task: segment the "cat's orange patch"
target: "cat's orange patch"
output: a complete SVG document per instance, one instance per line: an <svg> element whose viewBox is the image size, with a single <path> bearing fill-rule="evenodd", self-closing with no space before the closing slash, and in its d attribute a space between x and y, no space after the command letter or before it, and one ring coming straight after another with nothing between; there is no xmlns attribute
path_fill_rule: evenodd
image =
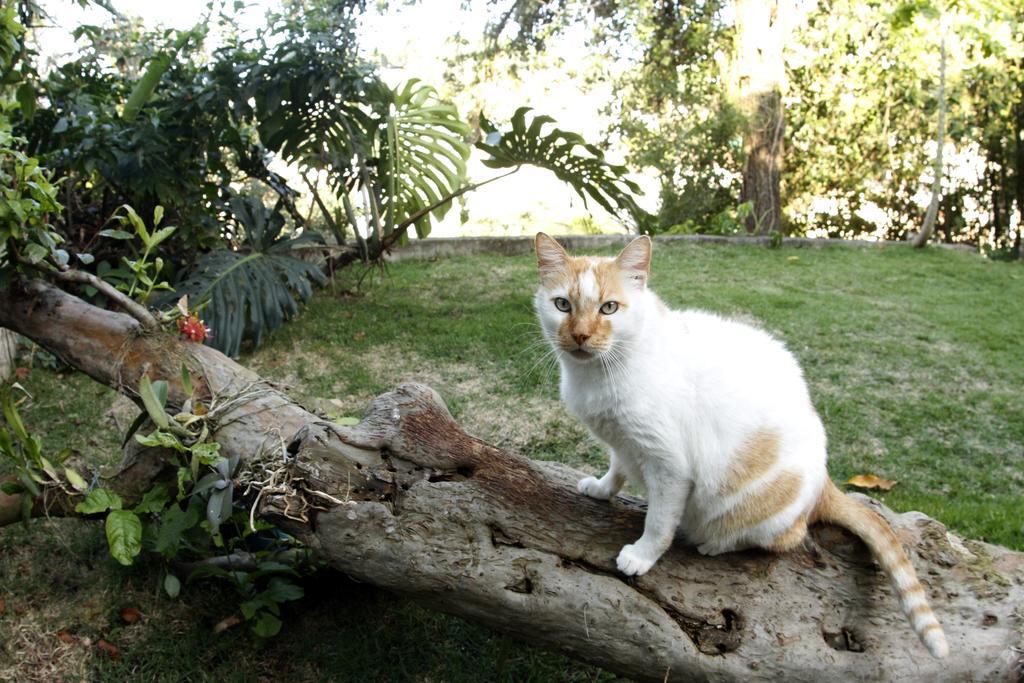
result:
<svg viewBox="0 0 1024 683"><path fill-rule="evenodd" d="M755 432L745 440L731 462L726 479L720 488L720 494L727 495L741 491L768 472L777 461L780 442L780 435L776 430L762 429Z"/></svg>
<svg viewBox="0 0 1024 683"><path fill-rule="evenodd" d="M749 528L772 517L785 509L797 499L803 479L801 475L790 471L784 471L769 482L745 495L729 510L709 523L709 534L713 537L728 537L739 531Z"/></svg>
<svg viewBox="0 0 1024 683"><path fill-rule="evenodd" d="M789 551L795 548L801 544L806 536L807 532L807 520L806 515L800 515L788 529L778 536L769 544L765 547L769 550L780 553Z"/></svg>

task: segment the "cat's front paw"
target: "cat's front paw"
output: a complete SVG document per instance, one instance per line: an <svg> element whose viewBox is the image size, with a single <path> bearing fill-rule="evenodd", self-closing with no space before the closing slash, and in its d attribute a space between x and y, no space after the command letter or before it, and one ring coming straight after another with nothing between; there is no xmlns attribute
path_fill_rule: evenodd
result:
<svg viewBox="0 0 1024 683"><path fill-rule="evenodd" d="M579 481L577 488L580 493L596 499L607 500L611 497L611 492L601 484L600 480L592 476L588 476Z"/></svg>
<svg viewBox="0 0 1024 683"><path fill-rule="evenodd" d="M630 544L623 547L617 558L617 566L620 572L628 576L642 575L648 572L657 559L657 557L651 558L640 551L635 544Z"/></svg>

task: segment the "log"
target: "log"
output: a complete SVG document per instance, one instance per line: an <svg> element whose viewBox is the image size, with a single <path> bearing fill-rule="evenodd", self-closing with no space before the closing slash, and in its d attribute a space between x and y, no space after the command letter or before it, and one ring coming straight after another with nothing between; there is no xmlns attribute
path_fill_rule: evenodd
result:
<svg viewBox="0 0 1024 683"><path fill-rule="evenodd" d="M142 373L171 382L171 402L184 400L175 378L182 361L194 371L208 396L238 399L215 435L224 452L241 454L249 469L274 480L255 499L256 513L304 541L333 567L351 577L637 680L747 680L755 678L813 681L842 678L857 680L1020 680L1024 673L1024 554L959 537L920 513L895 514L867 498L893 525L909 552L950 642L951 657L941 661L930 658L901 615L889 585L858 539L833 526L815 526L803 548L783 555L752 551L705 558L679 539L647 576L627 579L616 572L614 560L621 546L640 536L644 511L643 502L624 496L603 503L577 494L574 484L582 474L558 463L536 462L491 446L463 432L431 388L409 383L377 398L358 426L339 426L303 409L271 385L214 350L146 331L126 315L97 309L49 285L33 282L25 290L0 296L0 323L34 340L98 380L132 395ZM138 490L160 465L137 456L113 484Z"/></svg>

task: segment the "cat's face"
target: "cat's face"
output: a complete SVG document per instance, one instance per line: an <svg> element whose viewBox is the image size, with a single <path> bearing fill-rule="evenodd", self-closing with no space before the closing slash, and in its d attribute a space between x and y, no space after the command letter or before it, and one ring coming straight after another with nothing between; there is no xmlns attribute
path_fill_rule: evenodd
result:
<svg viewBox="0 0 1024 683"><path fill-rule="evenodd" d="M616 258L570 257L555 240L543 233L538 233L535 242L541 281L541 286L535 298L535 307L545 335L557 352L580 363L588 363L628 344L637 331L642 318L641 303L650 266L651 242L646 236L635 239Z"/></svg>

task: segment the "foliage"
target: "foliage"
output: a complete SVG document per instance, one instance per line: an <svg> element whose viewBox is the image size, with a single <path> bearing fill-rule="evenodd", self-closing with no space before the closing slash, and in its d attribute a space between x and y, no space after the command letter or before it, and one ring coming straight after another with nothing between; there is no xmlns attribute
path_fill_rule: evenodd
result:
<svg viewBox="0 0 1024 683"><path fill-rule="evenodd" d="M167 413L167 382L143 376L138 389L145 408L128 433L141 447L166 449L176 470L177 492L162 482L156 484L130 509L118 493L86 481L73 467L59 467L72 452L67 448L55 457L56 464L43 455L42 440L26 430L10 390L0 396L4 416L0 426L0 456L18 479L4 481L3 493L22 496L22 512L26 521L33 505L47 487L59 488L67 496L80 499L74 509L79 515L105 515L104 527L110 555L122 565L132 565L144 549L158 553L164 560L163 588L170 597L178 597L182 583L176 572L184 557L230 554L241 549L254 549L255 570L232 567L228 570L199 563L188 579L212 577L226 580L235 587L240 598L239 608L257 638L269 638L280 630L280 604L302 597L302 589L290 580L298 576L306 555L284 552L294 543L265 523L253 526L243 511L235 509L235 480L239 459L220 456L218 444L210 439L218 409L216 403L208 406L189 398L186 410L172 416ZM191 375L183 365L182 383L187 393L192 391ZM135 431L146 422L155 427L145 436Z"/></svg>
<svg viewBox="0 0 1024 683"><path fill-rule="evenodd" d="M931 182L940 40L945 36L950 52L947 150L938 235L945 242L970 242L1020 253L1020 225L1024 225L1024 136L1024 17L1019 3L914 1L893 4L874 1L790 5L795 28L785 50L788 84L784 84L785 130L782 202L788 232L850 238L866 234L902 240L920 224ZM629 0L596 3L518 0L491 22L492 51L504 48L521 55L541 48L570 26L587 25L591 45L615 61L605 69L613 80L615 96L608 106L609 132L628 145L630 166L654 168L662 183L658 230L683 225L696 231L716 230L717 218L740 201L744 120L733 100L740 86L735 62L743 47L736 42L735 4L722 1L701 3L640 3Z"/></svg>
<svg viewBox="0 0 1024 683"><path fill-rule="evenodd" d="M318 243L318 238L310 232L295 238L286 234L284 217L279 212L267 208L256 198L234 198L231 202L232 214L235 218L237 248L213 250L202 255L186 279L176 285L174 294L188 296L190 301L204 310L204 318L214 331L212 345L232 357L239 353L243 339L249 338L258 346L263 335L277 328L287 319L298 313L298 301L307 301L312 294L312 284L323 285L327 280L316 263L302 260L291 255L292 249L297 245Z"/></svg>
<svg viewBox="0 0 1024 683"><path fill-rule="evenodd" d="M621 219L629 219L635 225L644 226L648 219L635 202L634 195L640 193L639 187L627 177L627 167L608 163L600 149L588 143L578 134L555 128L544 134L545 127L555 122L550 116L534 116L527 122L528 106L516 110L511 119L511 130L502 134L484 115L480 116L480 127L485 136L476 146L491 155L483 163L490 168L506 168L529 164L552 171L557 177L570 185L585 201L589 197L613 215Z"/></svg>
<svg viewBox="0 0 1024 683"><path fill-rule="evenodd" d="M154 210L152 234L146 227L144 222L131 206L125 205L118 210L124 210L124 216L114 216L125 227L129 227L134 231L134 235L123 230L109 229L101 230L98 235L117 240L131 241L136 237L143 243L143 251L139 259L129 259L123 256L121 260L126 270L111 271L106 274L106 279L116 281L117 288L126 293L128 297L137 297L140 303L146 304L154 290L171 290L170 285L165 281L159 281L159 276L164 266L163 258L157 256L150 262L150 257L159 245L174 234L176 228L172 226L159 227L165 211L159 204Z"/></svg>

